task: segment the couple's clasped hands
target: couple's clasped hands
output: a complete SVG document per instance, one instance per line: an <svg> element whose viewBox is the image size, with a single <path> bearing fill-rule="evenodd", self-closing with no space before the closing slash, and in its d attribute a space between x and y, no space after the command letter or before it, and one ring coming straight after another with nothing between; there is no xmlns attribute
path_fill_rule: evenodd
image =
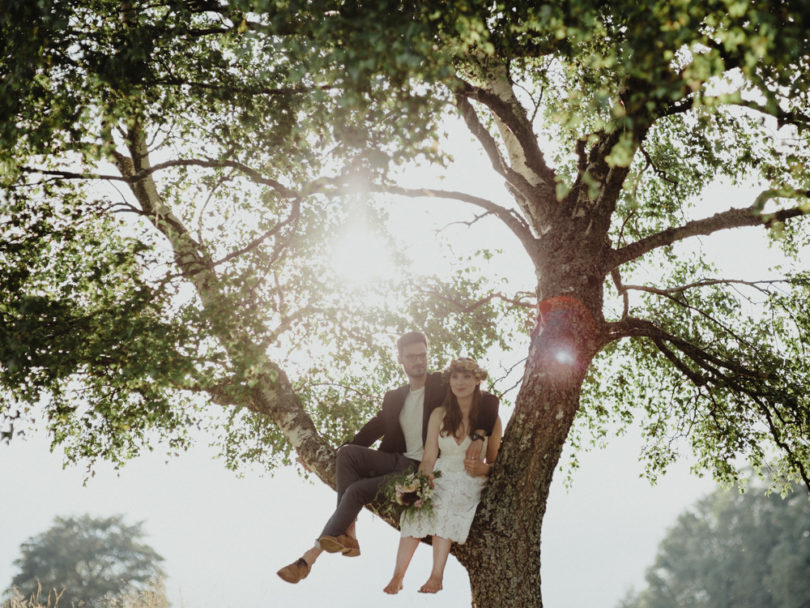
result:
<svg viewBox="0 0 810 608"><path fill-rule="evenodd" d="M482 458L482 442L477 441L473 441L468 448L465 455L464 463L466 472L471 476L476 477L484 477L488 475L490 471L490 465L484 462ZM428 482L431 489L434 489L434 477L433 472L424 471L428 477Z"/></svg>
<svg viewBox="0 0 810 608"><path fill-rule="evenodd" d="M484 462L481 454L483 442L479 441L473 441L468 448L465 456L464 463L466 472L473 477L486 476L489 472L489 465ZM483 430L480 434L483 435Z"/></svg>

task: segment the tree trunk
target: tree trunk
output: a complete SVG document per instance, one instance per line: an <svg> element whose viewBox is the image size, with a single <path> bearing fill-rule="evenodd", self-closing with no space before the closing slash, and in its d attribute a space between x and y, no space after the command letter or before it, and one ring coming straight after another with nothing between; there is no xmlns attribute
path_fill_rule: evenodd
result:
<svg viewBox="0 0 810 608"><path fill-rule="evenodd" d="M591 316L579 300L568 296L544 301L541 305L541 319L532 335L532 344L514 414L508 426L497 461L485 490L468 542L454 553L469 572L474 604L478 608L541 607L540 548L541 529L552 477L580 402L580 393L585 372L595 353L594 326Z"/></svg>

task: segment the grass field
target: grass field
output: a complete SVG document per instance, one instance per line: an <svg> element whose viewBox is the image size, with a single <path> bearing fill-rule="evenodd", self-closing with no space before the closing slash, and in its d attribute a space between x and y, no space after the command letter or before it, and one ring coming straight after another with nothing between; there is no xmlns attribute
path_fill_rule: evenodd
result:
<svg viewBox="0 0 810 608"><path fill-rule="evenodd" d="M48 592L41 588L34 595L27 597L23 596L18 590L13 589L10 597L0 604L0 608L168 608L169 604L162 587L154 588L131 593L122 599L115 599L104 601L93 606L71 606L60 603L61 595L58 591L53 590Z"/></svg>

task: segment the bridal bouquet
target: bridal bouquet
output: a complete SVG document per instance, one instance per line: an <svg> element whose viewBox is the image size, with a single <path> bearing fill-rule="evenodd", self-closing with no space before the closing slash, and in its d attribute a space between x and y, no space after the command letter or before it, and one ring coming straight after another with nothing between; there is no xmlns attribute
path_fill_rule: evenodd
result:
<svg viewBox="0 0 810 608"><path fill-rule="evenodd" d="M391 478L385 483L381 490L388 502L400 506L402 512L406 517L410 517L418 511L430 513L433 507L432 500L433 489L431 487L429 476L418 471L407 471ZM432 478L436 479L441 476L441 471L435 471Z"/></svg>

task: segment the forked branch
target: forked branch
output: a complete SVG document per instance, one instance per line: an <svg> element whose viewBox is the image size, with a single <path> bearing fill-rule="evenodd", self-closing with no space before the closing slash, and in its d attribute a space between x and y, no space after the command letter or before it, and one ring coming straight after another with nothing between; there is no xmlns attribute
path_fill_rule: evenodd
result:
<svg viewBox="0 0 810 608"><path fill-rule="evenodd" d="M627 337L645 337L655 340L665 341L671 344L686 355L707 372L715 373L720 368L724 368L736 374L753 378L764 378L762 372L715 354L682 338L674 335L648 320L632 317L628 317L620 321L607 324L607 330L608 342Z"/></svg>
<svg viewBox="0 0 810 608"><path fill-rule="evenodd" d="M554 184L554 172L547 164L537 143L537 139L533 133L527 116L519 114L514 110L517 103L512 92L513 103L503 99L495 93L486 89L474 86L464 81L460 81L461 88L458 92L485 105L512 133L519 142L528 166L548 184Z"/></svg>
<svg viewBox="0 0 810 608"><path fill-rule="evenodd" d="M456 94L456 102L460 113L472 135L479 141L488 157L493 168L498 173L526 200L530 200L533 196L532 186L524 176L511 168L504 158L495 139L481 122L474 108L468 99L464 95Z"/></svg>

